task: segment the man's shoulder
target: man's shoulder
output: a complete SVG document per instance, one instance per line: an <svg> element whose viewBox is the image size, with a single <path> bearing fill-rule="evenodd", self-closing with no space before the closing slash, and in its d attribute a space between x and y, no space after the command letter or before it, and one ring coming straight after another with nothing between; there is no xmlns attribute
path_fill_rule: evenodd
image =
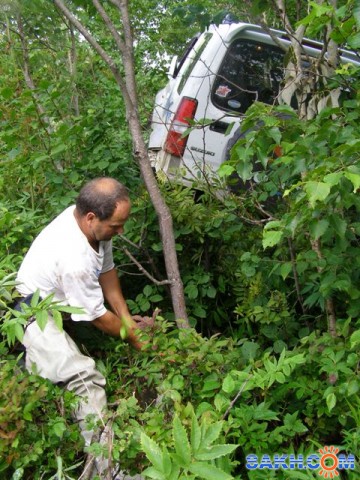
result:
<svg viewBox="0 0 360 480"><path fill-rule="evenodd" d="M78 226L73 213L75 206L70 206L63 211L48 224L42 231L39 236L46 238L50 238L54 241L60 241L65 243L72 242L75 238L79 236L80 230Z"/></svg>
<svg viewBox="0 0 360 480"><path fill-rule="evenodd" d="M75 206L76 205L71 205L64 210L60 213L58 215L50 224L64 223L68 223L70 225L77 225L74 214Z"/></svg>

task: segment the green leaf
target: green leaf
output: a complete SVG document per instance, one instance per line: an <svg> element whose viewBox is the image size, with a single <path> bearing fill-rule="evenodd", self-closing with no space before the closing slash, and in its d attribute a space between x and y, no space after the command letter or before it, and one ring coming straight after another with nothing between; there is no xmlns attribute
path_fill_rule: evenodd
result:
<svg viewBox="0 0 360 480"><path fill-rule="evenodd" d="M327 174L324 178L324 182L332 186L337 185L342 177L343 177L343 173L341 172L333 172L335 173Z"/></svg>
<svg viewBox="0 0 360 480"><path fill-rule="evenodd" d="M17 323L14 326L14 334L17 339L21 342L22 342L24 334L24 330L21 324Z"/></svg>
<svg viewBox="0 0 360 480"><path fill-rule="evenodd" d="M275 375L275 380L279 383L284 383L286 379L284 374L281 372L276 372Z"/></svg>
<svg viewBox="0 0 360 480"><path fill-rule="evenodd" d="M350 180L353 185L353 192L356 193L359 188L360 190L360 174L348 172L345 172L345 177L349 180Z"/></svg>
<svg viewBox="0 0 360 480"><path fill-rule="evenodd" d="M326 398L326 402L329 412L335 407L337 399L336 400L336 395L333 393L329 393Z"/></svg>
<svg viewBox="0 0 360 480"><path fill-rule="evenodd" d="M150 301L155 303L158 302L162 301L163 300L163 296L159 294L154 294L156 295L151 295L149 298Z"/></svg>
<svg viewBox="0 0 360 480"><path fill-rule="evenodd" d="M223 456L228 455L234 451L237 447L237 445L225 444L221 445L215 445L204 448L206 449L202 449L194 456L198 460L213 460L215 459Z"/></svg>
<svg viewBox="0 0 360 480"><path fill-rule="evenodd" d="M347 387L347 391L348 395L352 395L358 392L360 387L359 384L360 383L356 380L354 380L350 382Z"/></svg>
<svg viewBox="0 0 360 480"><path fill-rule="evenodd" d="M309 181L305 184L304 188L308 196L310 205L314 208L317 201L323 201L327 198L330 193L331 187L332 186L324 182Z"/></svg>
<svg viewBox="0 0 360 480"><path fill-rule="evenodd" d="M298 413L297 411L292 414L286 414L284 420L284 426L294 433L303 433L309 430L308 429L297 417L298 417Z"/></svg>
<svg viewBox="0 0 360 480"><path fill-rule="evenodd" d="M220 394L216 394L216 395L214 398L214 403L215 407L218 412L223 412L225 408L227 408L229 405L229 399L225 396Z"/></svg>
<svg viewBox="0 0 360 480"><path fill-rule="evenodd" d="M287 345L283 340L279 339L274 342L274 347L273 345L274 350L276 353L280 353L285 349L287 349ZM284 374L287 375L287 369L286 371L284 367Z"/></svg>
<svg viewBox="0 0 360 480"><path fill-rule="evenodd" d="M188 466L191 461L191 451L187 433L178 416L176 414L173 421L173 435L175 450L177 455L181 461L183 466Z"/></svg>
<svg viewBox="0 0 360 480"><path fill-rule="evenodd" d="M333 214L329 217L330 223L335 232L340 238L344 238L348 227L347 222L337 214Z"/></svg>
<svg viewBox="0 0 360 480"><path fill-rule="evenodd" d="M205 309L200 305L195 305L194 309L193 307L193 312L192 312L194 316L196 316L200 318L206 318L207 314Z"/></svg>
<svg viewBox="0 0 360 480"><path fill-rule="evenodd" d="M51 151L51 155L55 155L60 153L66 150L67 148L66 144L61 143L54 147Z"/></svg>
<svg viewBox="0 0 360 480"><path fill-rule="evenodd" d="M204 382L203 389L202 387L202 392L206 392L214 390L216 390L222 386L218 380L210 379L206 379Z"/></svg>
<svg viewBox="0 0 360 480"><path fill-rule="evenodd" d="M207 426L205 422L201 424L202 432L202 444L203 448L208 446L218 438L220 434L223 427L223 423L224 422L220 421Z"/></svg>
<svg viewBox="0 0 360 480"><path fill-rule="evenodd" d="M143 289L143 291L144 295L148 297L149 296L152 294L153 290L152 286L148 285L146 285Z"/></svg>
<svg viewBox="0 0 360 480"><path fill-rule="evenodd" d="M191 435L190 439L191 443L191 448L193 452L195 452L199 449L201 441L201 430L195 414L193 412L192 418L191 431Z"/></svg>
<svg viewBox="0 0 360 480"><path fill-rule="evenodd" d="M271 231L264 230L263 233L263 237L262 244L264 249L275 246L276 245L281 241L283 234L283 232L279 231Z"/></svg>
<svg viewBox="0 0 360 480"><path fill-rule="evenodd" d="M57 305L55 308L55 309L65 313L76 314L80 314L84 313L84 309L80 307L77 307L65 305Z"/></svg>
<svg viewBox="0 0 360 480"><path fill-rule="evenodd" d="M278 416L277 416L276 412L273 411L269 409L268 405L264 402L261 402L255 409L253 415L253 419L256 420L263 420L267 421L272 420L279 420Z"/></svg>
<svg viewBox="0 0 360 480"><path fill-rule="evenodd" d="M352 49L356 49L360 48L360 32L359 32L347 38L347 43Z"/></svg>
<svg viewBox="0 0 360 480"><path fill-rule="evenodd" d="M13 97L14 93L14 90L9 87L5 87L0 90L0 96L1 96L5 99L9 99Z"/></svg>
<svg viewBox="0 0 360 480"><path fill-rule="evenodd" d="M251 179L252 175L253 168L253 164L250 162L243 161L239 161L237 165L237 166L236 170L241 179L245 182Z"/></svg>
<svg viewBox="0 0 360 480"><path fill-rule="evenodd" d="M292 271L293 267L291 262L286 262L281 265L280 270L281 277L282 277L284 281Z"/></svg>
<svg viewBox="0 0 360 480"><path fill-rule="evenodd" d="M360 29L360 4L357 2L356 2L353 9L353 13L358 29Z"/></svg>
<svg viewBox="0 0 360 480"><path fill-rule="evenodd" d="M245 341L243 345L241 347L242 356L247 360L249 360L255 358L260 347L257 343L249 341Z"/></svg>
<svg viewBox="0 0 360 480"><path fill-rule="evenodd" d="M60 331L63 331L63 325L62 316L60 312L61 311L56 310L52 310L51 314L52 314L54 321L55 324Z"/></svg>
<svg viewBox="0 0 360 480"><path fill-rule="evenodd" d="M225 378L222 385L222 389L225 393L229 393L230 394L235 390L236 386L235 382L230 374L225 377Z"/></svg>
<svg viewBox="0 0 360 480"><path fill-rule="evenodd" d="M155 469L159 472L163 472L163 455L161 450L158 444L147 436L143 431L141 434L141 445L144 452L150 462L154 465ZM153 478L163 478L161 477L150 477Z"/></svg>
<svg viewBox="0 0 360 480"><path fill-rule="evenodd" d="M47 323L48 317L48 313L46 310L37 311L35 315L36 321L42 331L44 331L45 327Z"/></svg>
<svg viewBox="0 0 360 480"><path fill-rule="evenodd" d="M184 290L185 294L187 295L189 299L194 299L198 297L198 290L197 286L193 283L191 283L187 285Z"/></svg>
<svg viewBox="0 0 360 480"><path fill-rule="evenodd" d="M166 447L163 447L162 455L163 471L167 479L171 473L172 469L172 464L170 456Z"/></svg>
<svg viewBox="0 0 360 480"><path fill-rule="evenodd" d="M276 144L280 144L281 142L282 136L280 131L278 127L273 127L268 130L268 132L269 136L274 140Z"/></svg>
<svg viewBox="0 0 360 480"><path fill-rule="evenodd" d="M322 220L315 220L311 222L310 223L309 228L311 236L315 239L317 239L321 237L321 236L325 234L329 226L329 221L324 219L320 219Z"/></svg>
<svg viewBox="0 0 360 480"><path fill-rule="evenodd" d="M215 298L216 296L217 291L216 290L213 286L209 286L207 289L206 294L209 298Z"/></svg>
<svg viewBox="0 0 360 480"><path fill-rule="evenodd" d="M173 465L171 472L167 478L165 479L168 480L177 480L179 479L180 471L180 467L177 465Z"/></svg>
<svg viewBox="0 0 360 480"><path fill-rule="evenodd" d="M357 330L351 335L350 340L350 348L352 349L356 346L360 344L360 330Z"/></svg>
<svg viewBox="0 0 360 480"><path fill-rule="evenodd" d="M122 340L126 340L127 336L127 330L125 326L123 324L120 329L120 332L119 333Z"/></svg>
<svg viewBox="0 0 360 480"><path fill-rule="evenodd" d="M23 418L28 421L33 421L33 418L31 414L31 410L33 410L34 406L35 405L31 402L27 404L26 404L23 410L22 415L23 413Z"/></svg>
<svg viewBox="0 0 360 480"><path fill-rule="evenodd" d="M201 462L193 462L189 467L190 472L194 474L202 479L207 480L232 480L233 478L232 476L226 473L213 465Z"/></svg>
<svg viewBox="0 0 360 480"><path fill-rule="evenodd" d="M41 164L43 161L48 159L50 157L46 154L41 155L37 156L32 159L34 167L37 168L38 168L39 164Z"/></svg>
<svg viewBox="0 0 360 480"><path fill-rule="evenodd" d="M173 378L171 382L173 388L177 390L183 390L184 386L184 378L182 375L176 374Z"/></svg>
<svg viewBox="0 0 360 480"><path fill-rule="evenodd" d="M57 422L52 426L52 429L54 433L57 437L62 438L64 433L66 430L66 425L61 421Z"/></svg>
<svg viewBox="0 0 360 480"><path fill-rule="evenodd" d="M141 473L147 478L148 477L154 480L168 480L168 478L162 473L153 467L150 467L146 469Z"/></svg>
<svg viewBox="0 0 360 480"><path fill-rule="evenodd" d="M30 305L30 306L34 308L35 307L38 305L40 297L40 293L39 290L36 290L32 296L31 298Z"/></svg>
<svg viewBox="0 0 360 480"><path fill-rule="evenodd" d="M234 167L228 164L225 163L221 165L218 170L218 174L220 178L229 176L235 171Z"/></svg>

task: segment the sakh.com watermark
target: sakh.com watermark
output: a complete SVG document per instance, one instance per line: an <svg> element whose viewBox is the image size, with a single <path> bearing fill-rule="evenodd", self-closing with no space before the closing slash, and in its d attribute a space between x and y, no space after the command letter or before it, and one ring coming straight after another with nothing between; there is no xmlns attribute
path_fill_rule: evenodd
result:
<svg viewBox="0 0 360 480"><path fill-rule="evenodd" d="M246 456L246 469L251 470L318 470L318 475L326 479L330 479L339 476L339 470L355 470L355 456L352 454L347 455L340 453L338 448L333 446L326 446L318 450L319 454L315 453L305 456L301 454L297 455L293 454L277 454L271 455L265 454L260 457L254 454L250 454Z"/></svg>

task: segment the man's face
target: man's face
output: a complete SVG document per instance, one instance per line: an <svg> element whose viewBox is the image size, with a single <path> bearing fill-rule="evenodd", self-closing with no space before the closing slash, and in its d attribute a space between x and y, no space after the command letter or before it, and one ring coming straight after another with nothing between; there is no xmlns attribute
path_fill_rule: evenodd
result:
<svg viewBox="0 0 360 480"><path fill-rule="evenodd" d="M92 241L107 241L112 239L116 235L121 235L123 232L125 223L129 216L131 205L129 201L122 201L117 204L114 212L111 218L104 220L100 220L93 214L87 214L92 216L89 217L89 231Z"/></svg>

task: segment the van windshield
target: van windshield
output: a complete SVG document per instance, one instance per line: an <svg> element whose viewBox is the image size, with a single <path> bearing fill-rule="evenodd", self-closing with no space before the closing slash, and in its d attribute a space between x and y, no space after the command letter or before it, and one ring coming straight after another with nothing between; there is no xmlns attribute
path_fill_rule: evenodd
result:
<svg viewBox="0 0 360 480"><path fill-rule="evenodd" d="M273 104L279 92L280 83L283 79L284 73L284 52L279 48L275 46L242 39L237 39L231 44L218 73L215 80L212 92L212 102L219 108L223 110L229 110L240 113L244 113L254 101L260 101L269 104Z"/></svg>

